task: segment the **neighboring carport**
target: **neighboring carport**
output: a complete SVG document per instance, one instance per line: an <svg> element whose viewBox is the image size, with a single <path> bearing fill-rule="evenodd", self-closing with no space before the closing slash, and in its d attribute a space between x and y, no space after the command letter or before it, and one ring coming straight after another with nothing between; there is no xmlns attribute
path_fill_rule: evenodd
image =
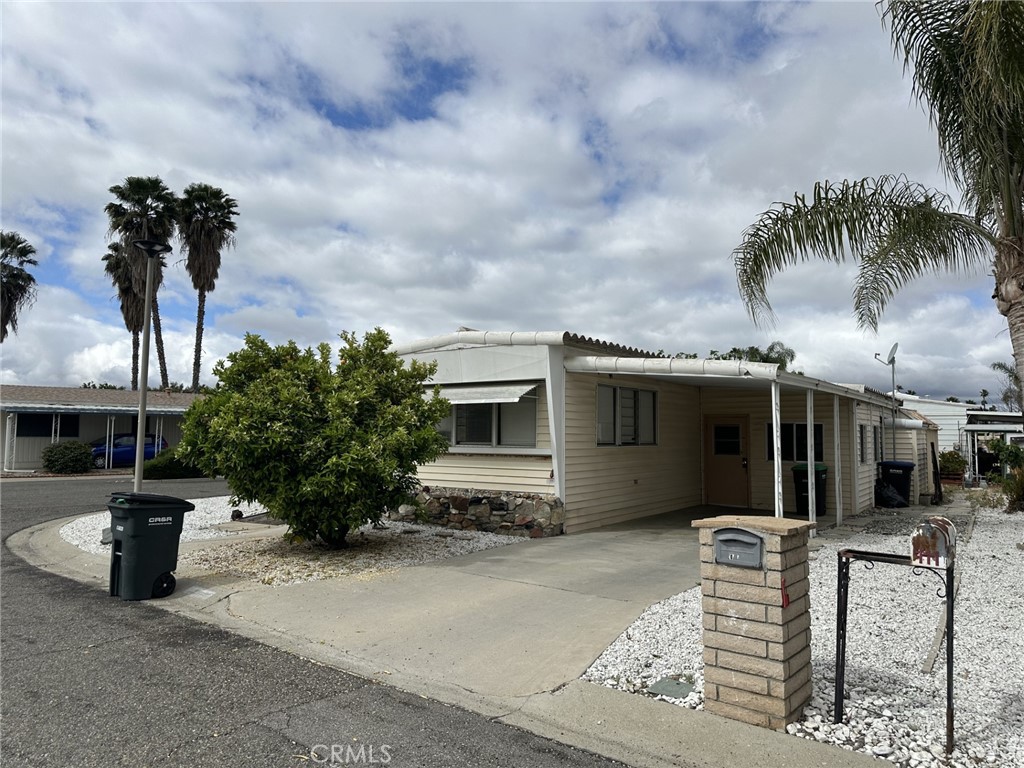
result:
<svg viewBox="0 0 1024 768"><path fill-rule="evenodd" d="M9 385L3 387L0 415L2 465L4 471L31 471L42 467L41 452L46 445L66 440L89 440L104 434L108 447L117 432L135 432L138 414L138 391ZM160 446L162 437L172 444L177 442L181 418L198 396L190 393L153 391L147 395L147 433L156 434L156 445Z"/></svg>

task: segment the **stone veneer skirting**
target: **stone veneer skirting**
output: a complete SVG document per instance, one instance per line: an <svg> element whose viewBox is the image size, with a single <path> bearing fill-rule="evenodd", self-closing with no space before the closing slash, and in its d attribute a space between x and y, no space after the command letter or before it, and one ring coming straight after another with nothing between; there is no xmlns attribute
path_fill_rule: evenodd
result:
<svg viewBox="0 0 1024 768"><path fill-rule="evenodd" d="M557 535L563 533L564 507L560 499L555 495L433 487L423 487L416 498L416 504L403 505L388 514L388 519L405 522L423 522L459 530L474 530L534 538Z"/></svg>

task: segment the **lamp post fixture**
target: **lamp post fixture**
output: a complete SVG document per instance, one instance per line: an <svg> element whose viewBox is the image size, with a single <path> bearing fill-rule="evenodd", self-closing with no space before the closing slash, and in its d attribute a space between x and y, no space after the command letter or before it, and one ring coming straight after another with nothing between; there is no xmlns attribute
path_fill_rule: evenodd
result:
<svg viewBox="0 0 1024 768"><path fill-rule="evenodd" d="M875 353L874 357L878 361L883 364L891 367L892 375L891 404L891 409L892 455L889 460L895 460L896 454L896 407L895 360L895 356L898 346L898 342L893 344L885 360L882 360L880 353Z"/></svg>
<svg viewBox="0 0 1024 768"><path fill-rule="evenodd" d="M144 323L141 354L141 372L138 423L137 428L134 479L133 491L137 493L141 492L146 432L146 415L148 384L149 351L152 297L154 289L153 284L154 263L157 258L171 250L171 245L149 240L137 240L132 243L145 253L147 258L144 309Z"/></svg>

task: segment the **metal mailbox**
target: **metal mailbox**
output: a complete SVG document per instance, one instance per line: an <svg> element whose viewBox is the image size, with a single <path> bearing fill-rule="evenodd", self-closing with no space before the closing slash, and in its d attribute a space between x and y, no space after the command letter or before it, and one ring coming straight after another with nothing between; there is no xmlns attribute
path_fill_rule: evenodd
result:
<svg viewBox="0 0 1024 768"><path fill-rule="evenodd" d="M714 553L714 563L743 568L762 569L763 555L763 538L758 534L737 528L723 528L713 531Z"/></svg>
<svg viewBox="0 0 1024 768"><path fill-rule="evenodd" d="M933 567L946 568L951 565L955 557L957 533L955 525L948 518L937 516L932 516L921 522L916 528L912 536L912 551L911 560L914 565Z"/></svg>

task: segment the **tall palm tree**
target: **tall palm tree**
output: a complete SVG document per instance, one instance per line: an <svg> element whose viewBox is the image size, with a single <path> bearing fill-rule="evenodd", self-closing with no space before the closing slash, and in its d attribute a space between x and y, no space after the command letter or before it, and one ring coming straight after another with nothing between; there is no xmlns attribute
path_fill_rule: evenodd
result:
<svg viewBox="0 0 1024 768"><path fill-rule="evenodd" d="M1008 410L1024 412L1024 393L1021 386L1021 378L1014 364L998 361L990 364L991 369L1003 375L1005 384L1000 399Z"/></svg>
<svg viewBox="0 0 1024 768"><path fill-rule="evenodd" d="M9 331L17 333L19 312L33 302L36 294L36 280L25 267L38 265L33 257L37 250L17 232L9 231L0 231L0 344L6 339Z"/></svg>
<svg viewBox="0 0 1024 768"><path fill-rule="evenodd" d="M766 285L777 272L813 257L837 263L850 259L859 263L854 289L854 311L861 327L877 330L878 316L900 288L913 279L932 272L959 272L991 265L995 279L994 299L999 312L1007 318L1018 376L1024 374L1024 2L986 2L982 0L884 0L878 4L884 24L890 27L893 47L912 77L914 95L927 109L938 136L940 162L947 177L961 189L963 214L956 209L947 195L894 175L838 183L818 182L810 199L798 194L793 202L777 203L748 228L733 254L740 293L753 320L759 323L773 318Z"/></svg>
<svg viewBox="0 0 1024 768"><path fill-rule="evenodd" d="M221 263L221 251L235 244L234 233L237 228L233 218L237 215L237 201L225 194L223 190L204 183L197 183L187 186L178 205L178 237L186 257L186 269L198 294L195 348L193 366L192 390L198 393L206 299L207 293L214 290Z"/></svg>
<svg viewBox="0 0 1024 768"><path fill-rule="evenodd" d="M108 252L102 257L105 271L117 291L121 311L126 329L132 334L132 367L131 388L133 392L138 389L139 363L139 338L144 325L144 297L134 291L133 275L134 269L132 260L124 252L120 241L108 244Z"/></svg>
<svg viewBox="0 0 1024 768"><path fill-rule="evenodd" d="M133 258L133 289L141 296L145 296L146 259L134 244L136 240L153 240L168 244L174 236L176 223L176 198L159 177L133 177L126 178L122 184L111 186L108 191L117 199L103 208L109 219L108 236L116 236L123 252ZM156 288L162 283L163 258L155 264L152 306L153 327L162 385L166 389L169 385L157 294Z"/></svg>

